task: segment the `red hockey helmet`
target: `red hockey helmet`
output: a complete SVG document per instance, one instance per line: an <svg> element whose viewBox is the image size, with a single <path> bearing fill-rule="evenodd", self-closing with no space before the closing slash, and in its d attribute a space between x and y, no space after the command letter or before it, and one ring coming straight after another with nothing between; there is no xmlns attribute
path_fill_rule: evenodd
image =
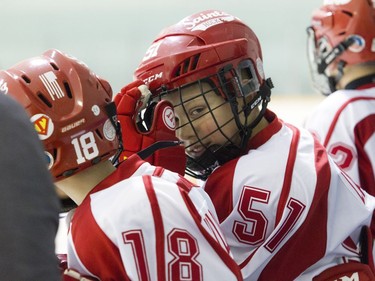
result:
<svg viewBox="0 0 375 281"><path fill-rule="evenodd" d="M232 65L236 70L242 61L250 60L251 64L250 68L252 77L251 84L251 91L257 91L265 79L264 75L261 48L257 36L249 27L237 18L222 11L208 10L187 17L176 24L164 29L154 41L147 51L141 63L135 72L135 76L145 82L153 93L160 94L162 84L166 89L172 89L219 73L225 66Z"/></svg>
<svg viewBox="0 0 375 281"><path fill-rule="evenodd" d="M101 161L108 159L118 151L119 143L116 131L106 111L106 106L112 102L112 90L108 82L100 78L88 69L86 65L76 59L56 50L48 50L40 56L25 60L6 70L0 71L0 88L2 92L12 96L24 106L30 117L40 138L44 145L49 168L56 181L60 180Z"/></svg>
<svg viewBox="0 0 375 281"><path fill-rule="evenodd" d="M343 67L358 64L370 62L375 62L375 2L372 0L325 0L324 5L317 10L313 12L311 25L308 29L308 34L309 38L308 47L309 61L314 84L319 90L325 94L329 94L336 89L334 85L341 79L343 72ZM338 70L338 76L334 77L327 77L325 71L330 64Z"/></svg>
<svg viewBox="0 0 375 281"><path fill-rule="evenodd" d="M205 178L214 168L214 163L221 164L242 153L252 130L261 119L264 113L270 97L271 79L265 79L263 68L262 53L259 41L253 30L236 17L221 11L213 10L207 10L187 17L175 24L163 30L148 49L141 63L134 73L135 78L143 80L149 87L152 93L157 96L167 95L195 83L209 83L214 91L221 95L230 106L238 128L238 133L241 137L241 145L231 143L231 136L225 136L228 141L225 147L236 147L233 157L220 158L224 155L229 155L228 149L224 153L222 149L206 147L206 151L210 152L213 157L205 155L200 159L194 159L199 167L192 168L189 156L187 173L190 168L198 170L198 174L191 173L193 176ZM257 118L244 124L238 115L242 114L246 120L252 110L262 103L262 109ZM244 108L239 108L236 98L242 98L245 104ZM197 136L199 143L204 146L204 141ZM251 99L246 98L255 92ZM218 126L217 131L223 131ZM202 89L201 97L205 94ZM186 125L182 124L177 130Z"/></svg>

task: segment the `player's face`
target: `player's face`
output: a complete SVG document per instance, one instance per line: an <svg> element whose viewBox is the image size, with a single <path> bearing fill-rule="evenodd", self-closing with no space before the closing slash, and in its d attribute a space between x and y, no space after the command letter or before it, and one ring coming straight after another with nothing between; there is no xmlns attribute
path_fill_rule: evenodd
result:
<svg viewBox="0 0 375 281"><path fill-rule="evenodd" d="M229 141L239 144L238 130L234 120L230 105L223 97L215 92L207 82L202 84L192 84L191 86L183 88L181 92L177 91L168 94L166 98L173 104L175 112L177 129L176 134L179 140L183 141L187 153L190 157L195 158L199 157L207 148L213 145L222 145Z"/></svg>

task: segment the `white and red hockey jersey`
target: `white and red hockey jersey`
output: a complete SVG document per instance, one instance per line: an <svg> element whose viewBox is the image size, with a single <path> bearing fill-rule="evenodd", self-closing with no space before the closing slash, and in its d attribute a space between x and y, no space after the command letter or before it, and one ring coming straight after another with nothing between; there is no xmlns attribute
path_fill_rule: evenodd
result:
<svg viewBox="0 0 375 281"><path fill-rule="evenodd" d="M252 138L249 144L249 150L247 154L224 164L213 172L203 186L215 205L222 230L230 247L235 260L240 266L245 280L284 281L298 280L303 281L310 280L325 269L350 260L359 260L359 234L363 225L370 225L375 203L375 198L367 194L356 185L349 178L328 156L323 146L306 130L284 123L268 110L265 117L270 122L269 126Z"/></svg>
<svg viewBox="0 0 375 281"><path fill-rule="evenodd" d="M327 149L330 155L347 174L364 189L370 194L375 195L375 87L367 89L359 90L339 90L328 96L307 119L304 125L310 131L316 135Z"/></svg>
<svg viewBox="0 0 375 281"><path fill-rule="evenodd" d="M240 269L231 257L226 243L219 228L216 215L211 202L201 188L192 186L190 182L174 173L150 165L134 155L120 165L115 172L95 187L76 210L71 220L67 243L68 267L74 269L84 275L101 280L242 280Z"/></svg>

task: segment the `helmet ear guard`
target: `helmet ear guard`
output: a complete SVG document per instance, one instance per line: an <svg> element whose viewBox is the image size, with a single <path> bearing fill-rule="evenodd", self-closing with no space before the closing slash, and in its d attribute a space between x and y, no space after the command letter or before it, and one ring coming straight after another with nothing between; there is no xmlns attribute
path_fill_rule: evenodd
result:
<svg viewBox="0 0 375 281"><path fill-rule="evenodd" d="M241 91L244 97L251 93L258 91L260 87L260 83L255 70L254 65L251 61L251 60L247 59L247 60L242 61L238 64L237 68L237 72L240 80L239 83L241 86Z"/></svg>
<svg viewBox="0 0 375 281"><path fill-rule="evenodd" d="M258 124L264 115L267 105L270 100L271 90L274 86L272 82L271 78L265 79L261 86L260 84L251 60L244 60L239 63L237 68L235 71L232 65L228 65L221 69L218 73L219 80L226 99L229 101L234 118L241 135L242 135L241 148L245 148L248 141L251 136L252 129ZM262 103L262 107L257 117L248 124L247 121L251 111ZM243 98L244 101L242 110L238 108L237 98ZM244 125L239 118L239 113L243 112L246 121ZM251 100L248 101L248 97L252 94L254 94Z"/></svg>

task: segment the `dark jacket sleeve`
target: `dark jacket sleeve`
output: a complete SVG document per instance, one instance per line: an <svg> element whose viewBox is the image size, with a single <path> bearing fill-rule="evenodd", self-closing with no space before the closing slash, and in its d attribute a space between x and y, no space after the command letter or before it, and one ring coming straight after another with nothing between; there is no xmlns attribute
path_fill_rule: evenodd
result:
<svg viewBox="0 0 375 281"><path fill-rule="evenodd" d="M0 94L0 248L0 280L39 280L60 280L57 260L55 253L55 237L57 232L59 203L50 173L48 171L42 145L24 109L10 97Z"/></svg>

